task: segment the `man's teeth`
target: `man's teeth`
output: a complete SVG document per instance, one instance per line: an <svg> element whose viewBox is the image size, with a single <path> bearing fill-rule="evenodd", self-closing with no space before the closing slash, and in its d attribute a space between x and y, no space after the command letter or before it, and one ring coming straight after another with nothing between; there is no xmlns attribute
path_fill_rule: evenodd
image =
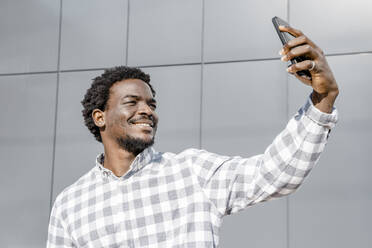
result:
<svg viewBox="0 0 372 248"><path fill-rule="evenodd" d="M144 126L151 127L151 125L147 123L135 123L135 125Z"/></svg>

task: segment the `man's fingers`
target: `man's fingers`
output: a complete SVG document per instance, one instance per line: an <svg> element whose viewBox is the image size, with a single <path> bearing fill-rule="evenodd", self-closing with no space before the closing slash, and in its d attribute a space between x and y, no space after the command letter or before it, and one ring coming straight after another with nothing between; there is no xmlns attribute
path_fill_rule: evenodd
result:
<svg viewBox="0 0 372 248"><path fill-rule="evenodd" d="M307 85L311 86L312 84L312 79L305 75L301 75L301 76L296 73L293 74L293 75L302 82Z"/></svg>
<svg viewBox="0 0 372 248"><path fill-rule="evenodd" d="M306 70L310 70L311 68L311 71L316 69L317 66L315 61L311 60L306 60L299 63L294 64L287 68L287 71L291 73L295 73L299 71Z"/></svg>
<svg viewBox="0 0 372 248"><path fill-rule="evenodd" d="M304 44L308 44L313 47L316 48L317 46L307 37L303 35L300 36L295 38L287 42L283 47L282 55L283 55L287 53L293 48Z"/></svg>
<svg viewBox="0 0 372 248"><path fill-rule="evenodd" d="M293 48L285 55L281 58L283 62L284 61L288 61L294 58L299 56L306 55L306 57L308 57L312 59L316 59L319 55L315 49L311 46L309 44L305 44L305 45L298 46Z"/></svg>
<svg viewBox="0 0 372 248"><path fill-rule="evenodd" d="M297 63L287 68L287 71L292 74L298 79L305 84L311 86L312 84L312 78L306 75L307 74L299 75L296 73L299 71L308 70L312 68L313 64L311 60L307 60L299 63Z"/></svg>
<svg viewBox="0 0 372 248"><path fill-rule="evenodd" d="M293 28L289 26L279 26L279 30L283 32L287 32L294 36L295 37L297 37L303 35L303 34L300 30Z"/></svg>

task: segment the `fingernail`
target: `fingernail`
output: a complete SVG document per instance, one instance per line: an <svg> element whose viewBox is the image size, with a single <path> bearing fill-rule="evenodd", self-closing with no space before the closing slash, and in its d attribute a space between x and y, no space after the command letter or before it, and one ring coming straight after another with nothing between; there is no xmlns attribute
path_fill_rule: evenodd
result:
<svg viewBox="0 0 372 248"><path fill-rule="evenodd" d="M291 72L291 67L289 67L285 70L287 70L287 72Z"/></svg>
<svg viewBox="0 0 372 248"><path fill-rule="evenodd" d="M284 50L282 48L279 52L280 55L284 55Z"/></svg>
<svg viewBox="0 0 372 248"><path fill-rule="evenodd" d="M282 56L281 59L281 61L286 61L285 58L286 60L286 56Z"/></svg>

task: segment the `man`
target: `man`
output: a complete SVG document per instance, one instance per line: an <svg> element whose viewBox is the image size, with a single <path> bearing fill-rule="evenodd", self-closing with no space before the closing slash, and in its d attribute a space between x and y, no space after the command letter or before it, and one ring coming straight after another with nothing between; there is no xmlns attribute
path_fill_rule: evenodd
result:
<svg viewBox="0 0 372 248"><path fill-rule="evenodd" d="M338 93L338 87L322 51L300 31L289 27L279 27L283 31L288 32L296 37L285 45L282 50L282 60L287 61L296 56L307 56L308 60L289 67L288 71L296 76L302 82L311 86L313 91L307 102L289 122L286 127L275 139L263 154L248 158L222 156L202 150L188 149L178 154L157 152L152 148L157 127L157 122L155 92L150 83L150 77L139 69L126 67L118 67L106 70L102 75L96 78L82 101L84 107L83 114L86 125L98 141L103 143L104 153L97 157L96 166L72 185L59 194L54 204L50 220L47 247L217 247L219 240L218 232L223 216L235 213L255 204L291 193L297 189L316 162L326 143L330 131L337 121L337 111L333 106ZM311 78L294 74L301 70L310 70Z"/></svg>

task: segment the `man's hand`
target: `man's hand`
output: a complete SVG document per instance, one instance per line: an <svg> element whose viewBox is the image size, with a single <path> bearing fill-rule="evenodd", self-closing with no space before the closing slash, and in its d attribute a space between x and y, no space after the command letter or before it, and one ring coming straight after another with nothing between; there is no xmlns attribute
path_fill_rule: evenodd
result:
<svg viewBox="0 0 372 248"><path fill-rule="evenodd" d="M283 61L288 61L293 58L299 56L304 56L309 59L291 66L286 70L290 73L294 75L303 83L309 85L313 88L312 100L314 105L323 112L330 113L332 112L332 107L339 92L337 84L332 72L327 62L323 51L318 47L307 37L301 31L288 26L279 26L280 31L287 32L296 37L285 44L280 52ZM311 78L305 75L300 77L296 72L302 70L310 70Z"/></svg>

